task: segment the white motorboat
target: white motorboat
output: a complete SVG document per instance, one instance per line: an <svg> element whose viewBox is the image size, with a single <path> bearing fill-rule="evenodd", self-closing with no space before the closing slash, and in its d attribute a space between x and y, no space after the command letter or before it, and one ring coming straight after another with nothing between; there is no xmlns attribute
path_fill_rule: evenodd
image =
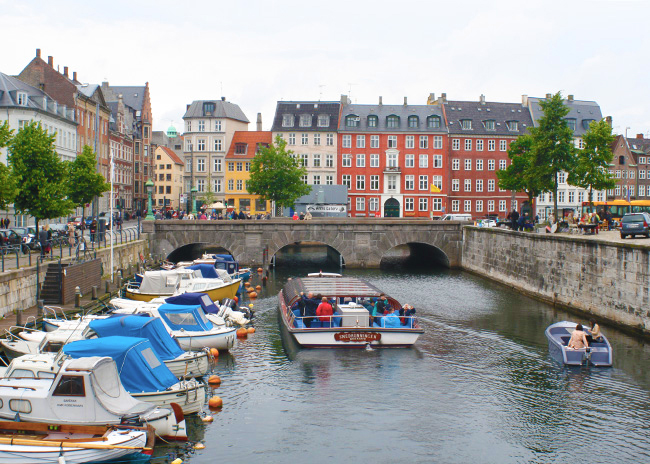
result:
<svg viewBox="0 0 650 464"><path fill-rule="evenodd" d="M9 360L28 354L47 353L57 353L67 343L71 341L82 339L82 330L86 324L77 324L74 329L64 328L51 332L47 332L32 330L25 330L21 331L16 334L8 333L7 339L0 339L0 345L6 356Z"/></svg>
<svg viewBox="0 0 650 464"><path fill-rule="evenodd" d="M124 389L114 361L108 357L89 357L78 359L58 359L54 361L51 355L36 355L44 357L41 362L11 377L0 378L0 418L7 420L18 420L27 422L67 424L102 425L118 425L128 423L132 425L149 424L155 429L157 435L166 440L187 440L187 433L185 421L181 408L174 404L171 409L158 408L154 405L135 399ZM57 372L54 379L50 378L53 372ZM50 363L48 367L40 370L46 363Z"/></svg>
<svg viewBox="0 0 650 464"><path fill-rule="evenodd" d="M592 340L588 348L574 349L568 347L572 332L576 329L577 323L567 321L563 321L552 324L545 330L545 334L548 340L549 346L549 354L557 361L565 365L579 366L585 364L589 364L599 367L608 367L612 366L612 349L610 344L606 337L601 335L602 340L597 342Z"/></svg>
<svg viewBox="0 0 650 464"><path fill-rule="evenodd" d="M382 292L364 280L357 278L342 277L338 274L315 273L312 277L292 279L279 293L279 308L282 328L295 339L298 344L304 347L352 347L359 348L368 346L377 347L408 347L413 345L424 331L420 326L416 317L391 315L372 318L367 308L363 305L362 301L379 298ZM334 312L333 316L315 317L305 317L298 308L303 299L303 295L307 295L311 292L326 297L331 302ZM396 310L402 308L397 301L388 296L387 303Z"/></svg>

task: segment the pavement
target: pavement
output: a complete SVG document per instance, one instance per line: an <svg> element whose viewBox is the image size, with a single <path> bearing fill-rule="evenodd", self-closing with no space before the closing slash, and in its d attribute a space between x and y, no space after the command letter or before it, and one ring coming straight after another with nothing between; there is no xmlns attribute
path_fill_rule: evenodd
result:
<svg viewBox="0 0 650 464"><path fill-rule="evenodd" d="M615 230L609 231L601 229L598 234L590 235L576 234L569 234L561 233L560 235L578 236L595 240L619 243L642 245L650 246L650 239L644 237L638 236L634 238L628 237L624 239L621 239L620 232L619 230Z"/></svg>

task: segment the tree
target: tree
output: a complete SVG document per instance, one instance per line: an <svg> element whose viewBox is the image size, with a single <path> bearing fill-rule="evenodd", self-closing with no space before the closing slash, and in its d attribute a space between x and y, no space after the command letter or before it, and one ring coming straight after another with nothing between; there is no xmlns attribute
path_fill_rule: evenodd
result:
<svg viewBox="0 0 650 464"><path fill-rule="evenodd" d="M575 151L573 141L573 132L564 118L569 113L569 108L565 106L560 91L548 99L540 101L540 105L543 115L538 121L538 125L530 129L532 140L532 151L535 167L539 175L539 186L541 192L552 191L554 200L554 214L557 222L558 218L557 196L558 184L558 173L563 172L570 172L575 165Z"/></svg>
<svg viewBox="0 0 650 464"><path fill-rule="evenodd" d="M10 141L13 136L13 131L10 127L8 121L4 121L0 126L0 149L8 145Z"/></svg>
<svg viewBox="0 0 650 464"><path fill-rule="evenodd" d="M27 213L35 218L37 231L39 220L59 217L67 214L72 210L73 204L67 197L67 169L65 165L60 159L54 148L55 135L50 135L41 127L40 123L32 122L19 131L9 144L9 163L13 170L15 177L19 179L18 190L14 203L14 208L23 214Z"/></svg>
<svg viewBox="0 0 650 464"><path fill-rule="evenodd" d="M8 206L13 203L17 192L17 181L16 177L10 168L4 164L0 162L0 209L6 210L8 215ZM4 121L4 123L0 125L0 148L7 146L13 136L13 130L9 128L8 121Z"/></svg>
<svg viewBox="0 0 650 464"><path fill-rule="evenodd" d="M75 207L82 207L82 216L85 216L85 205L94 199L110 189L110 184L105 181L103 176L96 171L96 155L90 146L85 145L81 154L77 155L74 161L67 163L68 171L68 188L67 193L69 198Z"/></svg>
<svg viewBox="0 0 650 464"><path fill-rule="evenodd" d="M208 173L207 184L206 189L203 196L204 203L207 205L210 205L214 203L216 196L216 195L212 188L212 178L210 173Z"/></svg>
<svg viewBox="0 0 650 464"><path fill-rule="evenodd" d="M527 134L518 138L516 141L512 142L508 151L508 155L512 162L506 169L497 171L496 174L499 180L499 187L505 190L510 190L516 192L523 192L527 194L529 203L532 207L534 197L538 196L542 192L541 183L539 176L539 172L536 168L534 154L532 149L533 141L531 134Z"/></svg>
<svg viewBox="0 0 650 464"><path fill-rule="evenodd" d="M248 191L252 194L259 195L264 199L274 201L277 207L292 207L298 198L309 193L312 189L301 180L302 176L306 175L306 169L295 159L291 156L294 152L286 150L286 141L278 136L275 140L275 144L271 144L267 147L262 146L252 161Z"/></svg>
<svg viewBox="0 0 650 464"><path fill-rule="evenodd" d="M613 136L611 126L604 120L599 121L592 121L588 130L583 137L584 149L578 150L576 164L571 171L568 178L568 182L573 185L583 188L588 189L588 200L591 208L593 201L593 189L600 190L612 189L616 186L616 181L608 171L609 165L612 161L613 155L611 147L615 137Z"/></svg>

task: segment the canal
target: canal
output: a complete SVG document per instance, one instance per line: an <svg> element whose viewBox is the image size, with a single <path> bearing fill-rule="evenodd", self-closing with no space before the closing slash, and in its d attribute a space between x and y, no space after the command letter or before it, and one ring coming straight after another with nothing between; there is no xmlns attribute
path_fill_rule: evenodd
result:
<svg viewBox="0 0 650 464"><path fill-rule="evenodd" d="M356 462L388 463L401 462L487 463L550 462L647 462L650 458L650 375L647 369L650 351L643 341L603 326L614 350L614 368L564 368L549 358L544 329L554 321L579 319L492 282L463 272L441 269L409 271L395 267L379 270L345 270L343 274L363 277L401 302L413 304L426 331L413 349L342 350L301 350L281 336L278 324L276 295L287 280L318 269L300 267L298 262L286 258L284 266L276 268L254 305L256 310L255 333L219 359L217 371L224 383L213 393L222 397L225 405L208 426L195 422L194 439L203 440L207 449L183 456L187 463L211 463L216 461L285 463ZM260 277L253 275L252 285L262 284ZM328 267L328 262L316 262L317 267Z"/></svg>

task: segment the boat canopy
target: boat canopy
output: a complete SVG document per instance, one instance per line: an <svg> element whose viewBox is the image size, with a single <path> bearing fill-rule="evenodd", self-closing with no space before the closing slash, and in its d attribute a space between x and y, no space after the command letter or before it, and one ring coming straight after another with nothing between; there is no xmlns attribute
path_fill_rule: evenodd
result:
<svg viewBox="0 0 650 464"><path fill-rule="evenodd" d="M239 270L239 264L234 258L234 257L228 254L215 254L214 257L215 258L214 267L218 269L226 270L229 274L233 274Z"/></svg>
<svg viewBox="0 0 650 464"><path fill-rule="evenodd" d="M123 316L119 317L111 317L104 319L92 319L89 325L91 329L101 337L118 336L145 338L149 340L159 358L164 361L172 360L184 354L184 350L181 349L176 340L171 337L164 326L163 322L157 318L137 316Z"/></svg>
<svg viewBox="0 0 650 464"><path fill-rule="evenodd" d="M371 284L361 279L352 277L327 277L316 277L298 278L290 280L285 286L283 290L286 301L290 304L299 298L301 291L306 295L311 292L315 295L319 294L325 297L362 297L369 298L378 297L382 292Z"/></svg>
<svg viewBox="0 0 650 464"><path fill-rule="evenodd" d="M177 270L163 270L161 271L146 271L143 276L139 289L140 293L155 294L173 294L180 284L181 276Z"/></svg>
<svg viewBox="0 0 650 464"><path fill-rule="evenodd" d="M179 305L191 305L195 306L200 305L206 313L218 314L220 310L218 306L214 303L208 295L204 293L195 293L189 292L180 295L166 298L165 302L170 304Z"/></svg>
<svg viewBox="0 0 650 464"><path fill-rule="evenodd" d="M168 368L157 356L149 340L140 338L117 336L103 338L75 341L64 346L63 352L73 358L80 358L94 356L108 356L115 361L124 388L130 393L162 391L166 390L178 381Z"/></svg>
<svg viewBox="0 0 650 464"><path fill-rule="evenodd" d="M189 266L185 269L196 270L200 271L201 277L206 278L218 278L219 276L216 271L215 267L209 264L194 264L196 265Z"/></svg>
<svg viewBox="0 0 650 464"><path fill-rule="evenodd" d="M207 319L201 306L193 305L186 305L164 304L157 309L163 319L172 330L201 331L210 331L213 327L211 322Z"/></svg>

